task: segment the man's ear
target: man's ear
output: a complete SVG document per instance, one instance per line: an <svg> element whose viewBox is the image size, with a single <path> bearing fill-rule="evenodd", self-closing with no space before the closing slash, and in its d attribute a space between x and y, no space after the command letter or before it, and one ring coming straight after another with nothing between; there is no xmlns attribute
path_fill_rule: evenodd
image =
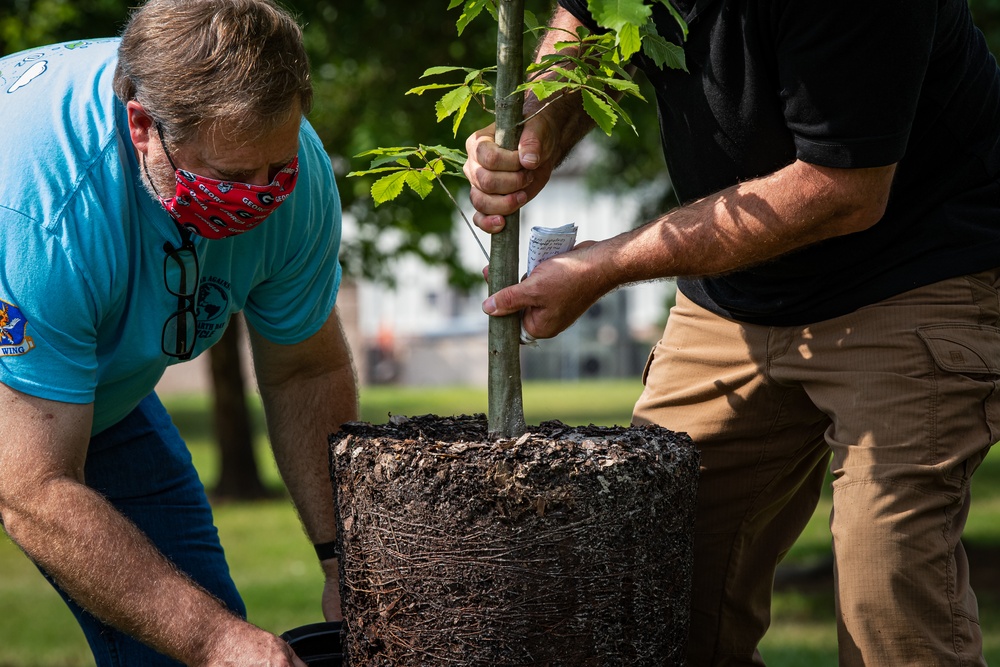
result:
<svg viewBox="0 0 1000 667"><path fill-rule="evenodd" d="M128 120L130 137L135 148L139 151L145 154L148 150L149 142L153 140L153 133L156 132L153 118L148 114L140 103L135 100L131 100L126 105L127 116Z"/></svg>

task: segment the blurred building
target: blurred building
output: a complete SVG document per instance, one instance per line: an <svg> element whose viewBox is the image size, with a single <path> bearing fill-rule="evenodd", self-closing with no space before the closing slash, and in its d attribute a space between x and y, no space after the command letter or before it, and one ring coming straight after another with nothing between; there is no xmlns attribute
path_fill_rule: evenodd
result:
<svg viewBox="0 0 1000 667"><path fill-rule="evenodd" d="M445 270L427 266L414 257L397 261L395 288L363 281L358 283L357 305L359 336L365 351L356 348L355 357L364 356L363 382L420 385L466 384L484 386L487 381L487 317L480 309L487 294L486 285L466 294L449 287ZM554 339L539 341L538 347L522 347L522 372L525 379L570 379L635 376L640 374L650 347L658 339L675 289L672 281L659 281L624 287L604 297L567 330ZM638 204L629 198L589 191L579 171L568 165L557 171L542 193L521 212L521 275L525 272L528 232L531 226L556 227L570 223L578 224L578 241L607 238L632 228L637 216ZM477 273L487 263L479 244L461 219L457 219L455 230L466 268ZM489 250L490 236L475 229L481 243ZM471 207L463 194L459 199L471 220Z"/></svg>

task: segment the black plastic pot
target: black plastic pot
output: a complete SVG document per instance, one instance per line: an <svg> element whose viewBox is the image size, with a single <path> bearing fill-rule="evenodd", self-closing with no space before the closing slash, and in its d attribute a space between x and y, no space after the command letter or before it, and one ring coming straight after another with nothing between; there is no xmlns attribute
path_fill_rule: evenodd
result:
<svg viewBox="0 0 1000 667"><path fill-rule="evenodd" d="M342 622L323 622L301 626L290 630L280 635L293 649L298 657L311 667L341 667L343 659L342 648Z"/></svg>

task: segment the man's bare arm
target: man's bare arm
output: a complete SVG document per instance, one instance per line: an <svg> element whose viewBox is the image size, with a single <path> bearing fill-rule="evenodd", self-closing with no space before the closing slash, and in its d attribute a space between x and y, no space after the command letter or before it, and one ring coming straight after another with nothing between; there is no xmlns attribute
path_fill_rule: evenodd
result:
<svg viewBox="0 0 1000 667"><path fill-rule="evenodd" d="M269 434L277 465L309 537L316 544L332 541L336 536L336 529L328 449L328 436L337 431L344 422L358 420L357 381L349 349L336 308L321 330L307 340L295 345L279 345L268 341L251 329L255 370L265 410ZM336 559L329 559L321 563L327 578L323 601L324 614L329 621L341 619L338 564Z"/></svg>
<svg viewBox="0 0 1000 667"><path fill-rule="evenodd" d="M169 563L136 526L113 508L105 499L84 484L84 469L92 418L92 406L61 403L32 397L0 384L0 410L5 415L0 426L0 508L7 534L57 581L70 596L95 616L188 665L220 665L235 658L273 660L275 665L293 665L287 646L277 638L241 620Z"/></svg>
<svg viewBox="0 0 1000 667"><path fill-rule="evenodd" d="M680 276L717 275L754 265L820 241L864 230L883 217L896 165L867 169L832 169L797 161L771 175L728 188L716 194L671 211L637 229L597 243L589 243L540 264L527 279L492 296L483 305L488 314L502 315L524 310L524 329L537 338L551 337L564 329L602 295L621 285L658 278Z"/></svg>
<svg viewBox="0 0 1000 667"><path fill-rule="evenodd" d="M817 242L867 229L881 219L888 201L895 165L864 169L834 169L797 161L773 174L737 185L663 215L644 226L608 241L606 270L614 281L631 282L670 276L717 275L755 265Z"/></svg>

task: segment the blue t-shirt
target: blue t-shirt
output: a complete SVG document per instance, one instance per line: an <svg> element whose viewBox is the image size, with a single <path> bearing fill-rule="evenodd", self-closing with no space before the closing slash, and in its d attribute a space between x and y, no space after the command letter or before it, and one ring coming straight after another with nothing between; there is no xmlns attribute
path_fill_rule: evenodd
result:
<svg viewBox="0 0 1000 667"><path fill-rule="evenodd" d="M180 247L182 237L174 222L143 187L123 105L112 91L118 39L71 42L34 49L0 59L0 328L0 382L19 391L45 399L80 404L94 402L94 434L124 418L153 389L167 366L178 361L164 354L160 346L164 323L179 306L164 282L165 243ZM250 325L270 341L280 344L298 343L318 331L334 307L341 275L338 259L341 228L341 208L330 161L315 131L303 120L299 150L300 177L292 194L263 224L242 235L219 241L194 237L200 268L195 357L219 339L232 313L243 311Z"/></svg>

